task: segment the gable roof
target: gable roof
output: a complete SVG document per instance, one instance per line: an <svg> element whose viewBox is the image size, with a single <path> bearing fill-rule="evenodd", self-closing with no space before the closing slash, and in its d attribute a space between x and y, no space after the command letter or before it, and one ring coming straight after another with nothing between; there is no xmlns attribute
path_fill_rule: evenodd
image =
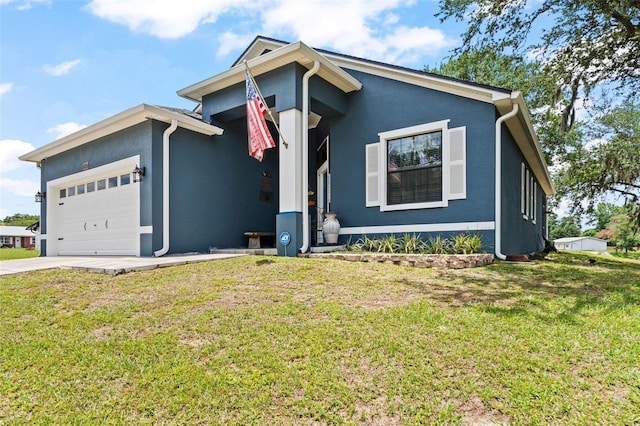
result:
<svg viewBox="0 0 640 426"><path fill-rule="evenodd" d="M19 237L33 237L35 234L29 230L22 226L12 226L0 225L0 236Z"/></svg>
<svg viewBox="0 0 640 426"><path fill-rule="evenodd" d="M227 71L178 91L178 95L201 103L203 96L241 82L244 78L245 63L250 67L254 75L259 75L295 61L309 68L314 59L322 64L318 75L346 92L360 89L362 85L341 68L350 69L399 81L418 86L493 104L501 116L512 110L514 103L519 106L517 116L505 122L545 194L552 195L555 191L529 112L521 93L507 89L462 80L399 66L318 49L312 49L301 42L290 43L258 35Z"/></svg>
<svg viewBox="0 0 640 426"><path fill-rule="evenodd" d="M204 95L226 88L245 81L245 75L246 65L250 68L254 77L271 71L288 64L296 62L310 69L316 60L321 64L317 74L325 80L346 93L361 89L362 85L359 81L315 50L299 41L295 43L286 44L266 53L249 57L240 63L236 62L229 70L187 87L178 91L178 95L197 102L201 102Z"/></svg>
<svg viewBox="0 0 640 426"><path fill-rule="evenodd" d="M555 243L569 243L578 241L583 240L592 240L600 242L606 242L606 240L598 238L592 237L588 237L585 236L581 237L565 237L554 240Z"/></svg>
<svg viewBox="0 0 640 426"><path fill-rule="evenodd" d="M428 88L488 102L492 102L497 99L509 98L511 90L483 84L467 81L432 73L354 56L338 53L323 49L313 49L313 50L339 67L350 69L393 79ZM248 62L256 58L264 56L289 44L287 42L258 35L234 63L231 68L241 65L244 61Z"/></svg>
<svg viewBox="0 0 640 426"><path fill-rule="evenodd" d="M186 129L210 136L223 134L223 129L201 121L201 116L195 112L183 109L153 106L145 104L141 104L57 140L19 157L20 160L38 163L47 158L76 147L140 123L150 119L169 123L174 119L178 120L179 126Z"/></svg>

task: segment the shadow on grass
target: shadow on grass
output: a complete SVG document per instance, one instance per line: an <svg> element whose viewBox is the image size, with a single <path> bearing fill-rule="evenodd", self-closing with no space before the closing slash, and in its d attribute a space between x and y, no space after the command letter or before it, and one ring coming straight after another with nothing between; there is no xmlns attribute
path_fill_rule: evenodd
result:
<svg viewBox="0 0 640 426"><path fill-rule="evenodd" d="M558 253L528 265L499 263L480 269L452 270L442 271L437 282L425 283L408 278L398 279L399 284L410 286L440 305L447 306L477 306L489 313L506 316L517 316L528 315L547 322L559 321L576 323L585 312L595 309L604 314L620 310L630 306L640 306L640 265L599 256L590 262L594 257L587 254L568 254Z"/></svg>

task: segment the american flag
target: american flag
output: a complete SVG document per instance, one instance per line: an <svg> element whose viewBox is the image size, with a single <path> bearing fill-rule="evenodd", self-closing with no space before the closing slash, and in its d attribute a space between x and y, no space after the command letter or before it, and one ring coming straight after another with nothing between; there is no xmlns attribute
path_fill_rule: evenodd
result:
<svg viewBox="0 0 640 426"><path fill-rule="evenodd" d="M264 150L275 147L276 146L266 124L264 117L267 112L267 108L259 94L253 81L247 70L246 73L247 116L248 136L248 145L249 155L262 162Z"/></svg>

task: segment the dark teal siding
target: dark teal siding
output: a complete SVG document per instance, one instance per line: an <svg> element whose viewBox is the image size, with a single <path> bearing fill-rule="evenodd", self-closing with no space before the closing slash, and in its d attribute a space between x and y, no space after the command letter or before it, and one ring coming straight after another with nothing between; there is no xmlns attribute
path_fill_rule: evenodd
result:
<svg viewBox="0 0 640 426"><path fill-rule="evenodd" d="M360 91L350 94L347 116L334 118L331 123L332 210L339 212L339 219L343 227L403 224L417 224L494 221L494 105L353 71L346 70L364 84ZM365 145L380 140L377 133L446 119L450 120L449 128L467 126L467 199L450 201L448 207L416 210L381 212L378 207L365 207ZM493 245L492 233L487 233L486 245Z"/></svg>
<svg viewBox="0 0 640 426"><path fill-rule="evenodd" d="M529 167L522 154L508 130L503 125L502 136L502 182L501 186L502 198L501 208L502 224L501 230L502 238L502 252L507 255L514 254L526 254L540 251L544 246L543 240L544 224L543 206L545 202L544 195L538 183L534 178L537 189L536 212L536 224L530 218L524 219L521 210L521 165L523 161Z"/></svg>
<svg viewBox="0 0 640 426"><path fill-rule="evenodd" d="M170 253L180 253L194 251L208 251L209 247L246 247L247 239L243 234L248 231L275 232L275 219L278 208L278 148L266 150L262 164L248 155L247 144L246 121L242 119L224 123L224 136L205 137L180 129L174 133L170 147L171 164L170 179ZM264 174L270 174L274 198L270 202L260 201L261 186L265 178Z"/></svg>

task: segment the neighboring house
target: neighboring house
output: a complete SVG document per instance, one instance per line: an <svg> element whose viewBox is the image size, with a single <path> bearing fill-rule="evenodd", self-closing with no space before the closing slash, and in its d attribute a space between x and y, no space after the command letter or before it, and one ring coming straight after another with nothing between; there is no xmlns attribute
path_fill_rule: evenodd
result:
<svg viewBox="0 0 640 426"><path fill-rule="evenodd" d="M321 211L333 211L339 213L341 241L391 233L419 233L426 239L437 234L480 233L487 250L502 258L507 254L525 254L541 250L546 234L546 199L554 190L521 93L311 48L299 41L291 44L258 36L229 70L180 90L178 94L197 103L196 112L140 105L23 155L20 159L37 163L41 168L42 214L42 252L48 255L99 254L152 256L248 245L244 232L288 232L292 241L287 248L278 242L278 254L294 255L317 243L314 226ZM278 147L266 151L262 163L248 156L245 81L245 66L249 66L281 132L279 141L274 123L268 123ZM133 171L138 167L145 169L141 182L134 182Z"/></svg>
<svg viewBox="0 0 640 426"><path fill-rule="evenodd" d="M21 248L34 248L36 245L36 234L30 230L20 226L0 226L0 247Z"/></svg>
<svg viewBox="0 0 640 426"><path fill-rule="evenodd" d="M606 240L592 237L567 237L554 240L554 244L557 249L562 250L591 251L607 251L607 244Z"/></svg>

